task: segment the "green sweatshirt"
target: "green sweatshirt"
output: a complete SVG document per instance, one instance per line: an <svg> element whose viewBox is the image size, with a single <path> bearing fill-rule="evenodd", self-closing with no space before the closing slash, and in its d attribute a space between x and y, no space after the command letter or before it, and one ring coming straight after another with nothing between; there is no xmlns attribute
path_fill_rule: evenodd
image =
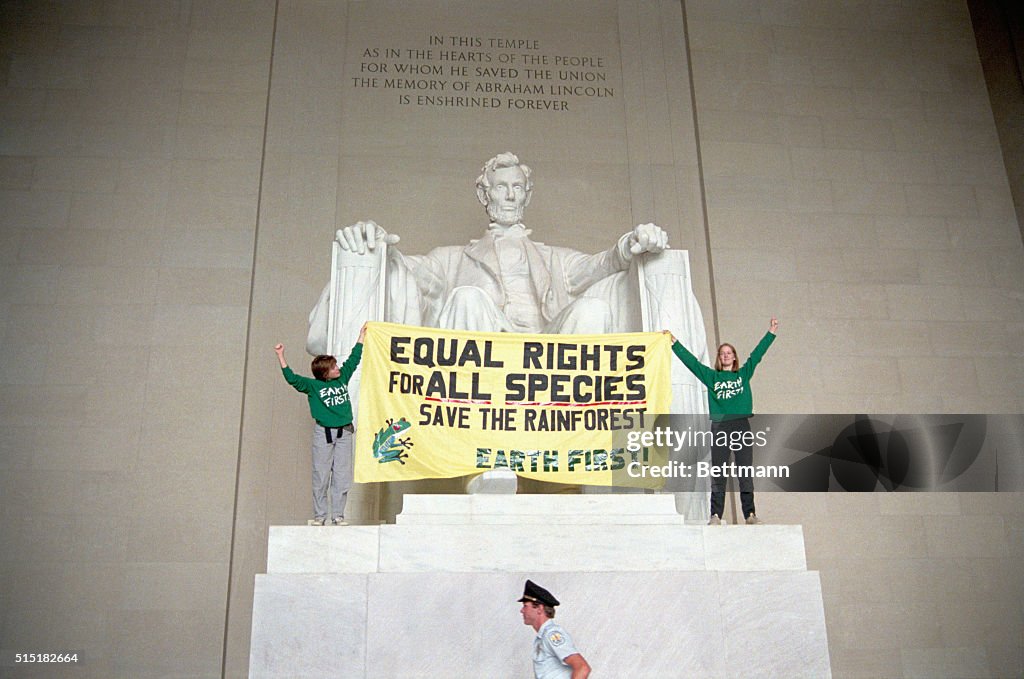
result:
<svg viewBox="0 0 1024 679"><path fill-rule="evenodd" d="M751 390L749 384L756 366L776 337L773 333L768 332L751 353L750 357L737 372L727 371L717 371L704 365L681 344L677 340L672 347L674 352L692 373L707 387L710 418L715 421L719 421L751 416L753 412Z"/></svg>
<svg viewBox="0 0 1024 679"><path fill-rule="evenodd" d="M347 383L359 365L363 347L362 343L357 343L340 369L340 376L334 380L322 381L296 374L287 366L282 369L285 380L299 392L307 394L311 414L314 420L323 427L335 428L352 424L353 418Z"/></svg>

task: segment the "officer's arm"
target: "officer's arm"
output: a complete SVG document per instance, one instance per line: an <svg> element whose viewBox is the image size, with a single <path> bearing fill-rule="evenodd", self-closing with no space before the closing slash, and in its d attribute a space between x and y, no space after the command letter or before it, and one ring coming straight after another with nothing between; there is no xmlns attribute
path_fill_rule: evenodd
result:
<svg viewBox="0 0 1024 679"><path fill-rule="evenodd" d="M591 669L589 665L580 653L575 653L565 658L563 662L572 668L572 679L585 679L590 675Z"/></svg>

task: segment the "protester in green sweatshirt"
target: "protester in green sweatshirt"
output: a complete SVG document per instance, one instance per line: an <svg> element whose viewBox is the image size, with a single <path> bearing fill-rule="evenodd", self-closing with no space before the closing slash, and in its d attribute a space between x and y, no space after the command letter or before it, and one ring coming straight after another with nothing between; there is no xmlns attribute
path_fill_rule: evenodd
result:
<svg viewBox="0 0 1024 679"><path fill-rule="evenodd" d="M289 367L284 357L284 345L279 343L274 347L285 379L296 390L307 395L311 415L314 420L312 443L312 485L314 516L311 524L321 526L325 524L328 510L327 491L330 486L332 523L336 525L346 525L344 510L353 475L353 418L348 383L360 363L365 332L365 324L349 356L340 368L335 357L327 355L316 356L311 363L312 378L296 374Z"/></svg>
<svg viewBox="0 0 1024 679"><path fill-rule="evenodd" d="M738 446L734 442L745 439L743 432L750 432L749 419L753 412L750 382L756 367L776 336L778 321L773 317L768 331L752 352L749 359L740 367L734 345L724 343L718 347L714 370L704 365L673 337L673 351L686 366L707 388L709 410L715 443L712 447L712 467L719 472L712 475L711 510L710 525L720 525L724 507L724 499L727 475L720 472L730 459L730 447L740 448L734 451L736 467L751 467L753 448L749 445ZM761 523L755 512L752 475L742 473L739 477L742 509L747 524Z"/></svg>

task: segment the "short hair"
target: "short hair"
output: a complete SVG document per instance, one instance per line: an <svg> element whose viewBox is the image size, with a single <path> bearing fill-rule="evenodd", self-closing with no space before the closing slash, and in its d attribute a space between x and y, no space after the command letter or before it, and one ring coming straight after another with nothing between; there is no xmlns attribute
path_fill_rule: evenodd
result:
<svg viewBox="0 0 1024 679"><path fill-rule="evenodd" d="M476 182L476 187L478 196L485 195L487 191L490 187L490 183L487 175L498 169L513 167L518 167L523 173L526 179L526 191L531 192L533 184L531 177L532 171L528 166L520 162L517 156L510 152L504 152L497 155L486 162L482 168L481 173Z"/></svg>
<svg viewBox="0 0 1024 679"><path fill-rule="evenodd" d="M715 370L722 371L722 365L719 357L721 349L724 347L728 347L733 350L734 358L732 372L739 372L739 357L734 346L728 343L722 343L716 351L715 366Z"/></svg>
<svg viewBox="0 0 1024 679"><path fill-rule="evenodd" d="M316 380L323 381L327 381L327 375L333 366L337 364L336 358L330 355L318 355L311 361L311 370Z"/></svg>

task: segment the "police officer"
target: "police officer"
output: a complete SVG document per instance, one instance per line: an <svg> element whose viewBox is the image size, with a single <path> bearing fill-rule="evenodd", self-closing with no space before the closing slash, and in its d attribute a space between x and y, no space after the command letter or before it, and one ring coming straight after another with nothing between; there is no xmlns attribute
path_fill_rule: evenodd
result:
<svg viewBox="0 0 1024 679"><path fill-rule="evenodd" d="M555 614L554 607L559 605L559 601L547 590L528 579L525 584L523 596L518 601L523 603L521 610L524 624L532 626L537 633L534 642L533 665L536 679L584 679L590 675L591 667L576 648L571 637L562 626L553 621Z"/></svg>

